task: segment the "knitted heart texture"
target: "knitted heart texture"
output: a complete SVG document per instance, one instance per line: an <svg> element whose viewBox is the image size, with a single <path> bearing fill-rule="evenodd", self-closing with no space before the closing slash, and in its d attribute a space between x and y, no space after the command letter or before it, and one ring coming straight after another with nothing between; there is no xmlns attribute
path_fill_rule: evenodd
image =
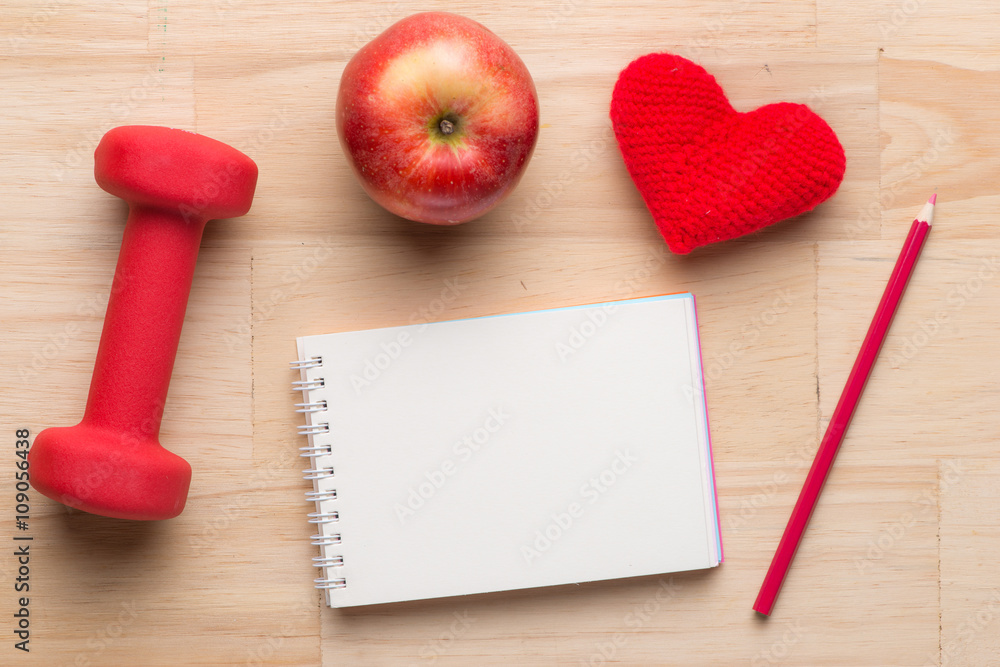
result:
<svg viewBox="0 0 1000 667"><path fill-rule="evenodd" d="M780 221L805 213L832 196L843 180L846 163L844 150L830 126L806 105L781 102L763 106L747 113L735 111L715 78L702 67L682 57L664 52L640 56L621 72L614 88L610 113L614 131L628 171L672 252L684 255L698 247L743 236Z"/></svg>

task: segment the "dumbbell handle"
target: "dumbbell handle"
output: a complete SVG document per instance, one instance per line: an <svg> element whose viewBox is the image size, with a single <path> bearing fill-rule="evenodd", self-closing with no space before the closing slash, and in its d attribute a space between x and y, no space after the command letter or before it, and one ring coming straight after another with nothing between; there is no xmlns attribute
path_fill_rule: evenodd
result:
<svg viewBox="0 0 1000 667"><path fill-rule="evenodd" d="M182 327L201 239L207 221L173 210L167 210L132 204L126 225L96 360L83 423L135 437L134 442L153 440L157 437Z"/></svg>

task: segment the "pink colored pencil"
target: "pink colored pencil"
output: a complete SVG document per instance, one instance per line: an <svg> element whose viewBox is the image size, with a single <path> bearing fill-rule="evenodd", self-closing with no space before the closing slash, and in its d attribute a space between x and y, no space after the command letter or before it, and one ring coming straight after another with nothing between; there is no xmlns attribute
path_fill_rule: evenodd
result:
<svg viewBox="0 0 1000 667"><path fill-rule="evenodd" d="M847 429L890 325L892 319L931 226L936 198L936 193L928 201L913 222L841 396L835 409L756 599L753 609L764 615L770 615L773 606Z"/></svg>

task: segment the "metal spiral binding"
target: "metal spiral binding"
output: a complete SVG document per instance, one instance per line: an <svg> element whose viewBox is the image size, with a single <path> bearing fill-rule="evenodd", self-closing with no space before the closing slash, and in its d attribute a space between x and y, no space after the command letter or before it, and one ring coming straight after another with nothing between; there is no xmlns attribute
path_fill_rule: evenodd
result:
<svg viewBox="0 0 1000 667"><path fill-rule="evenodd" d="M296 412L301 413L313 413L327 410L328 405L326 400L313 403L299 403L295 404Z"/></svg>
<svg viewBox="0 0 1000 667"><path fill-rule="evenodd" d="M314 380L296 381L292 383L293 390L300 391L307 391L325 387L325 382L324 378L319 378Z"/></svg>
<svg viewBox="0 0 1000 667"><path fill-rule="evenodd" d="M334 477L334 470L331 466L326 468L317 468L307 469L303 471L305 474L303 479L310 480L314 480L330 478Z"/></svg>
<svg viewBox="0 0 1000 667"><path fill-rule="evenodd" d="M343 556L334 556L326 557L320 556L322 557L313 557L312 559L314 567L337 567L343 565Z"/></svg>
<svg viewBox="0 0 1000 667"><path fill-rule="evenodd" d="M300 447L300 456L308 458L314 463L304 471L304 479L313 481L314 485L334 477L334 468L329 465L324 465L315 459L332 455L332 444L318 444L313 438L331 433L328 421L320 421L313 416L328 411L328 402L324 399L312 399L307 393L326 387L323 377L306 379L305 371L323 367L322 357L314 356L307 359L298 360L290 364L292 369L302 372L304 378L292 383L293 390L303 392L303 402L295 404L296 412L307 415L308 423L298 427L299 434L309 437L308 447ZM339 511L325 508L322 504L337 500L337 490L314 487L314 489L305 493L306 499L315 505L316 511L307 514L309 524L319 526L319 533L311 536L311 544L320 547L321 555L312 559L315 567L321 568L324 575L313 581L317 589L332 590L346 588L346 577L333 577L330 568L344 567L344 554L333 554L325 552L328 547L342 544L342 536L338 533L326 534L324 526L339 522Z"/></svg>
<svg viewBox="0 0 1000 667"><path fill-rule="evenodd" d="M318 524L322 524L333 523L339 521L339 513L336 511L331 511L329 512L313 512L308 514L309 519L309 523Z"/></svg>
<svg viewBox="0 0 1000 667"><path fill-rule="evenodd" d="M294 370L302 370L322 366L322 357L315 356L307 360L298 360L290 363L290 367Z"/></svg>
<svg viewBox="0 0 1000 667"><path fill-rule="evenodd" d="M330 432L329 424L324 422L324 423L304 425L298 425L298 433L301 435L310 435Z"/></svg>
<svg viewBox="0 0 1000 667"><path fill-rule="evenodd" d="M321 446L311 446L299 448L301 453L300 457L316 457L316 456L332 454L332 447L329 445L325 445Z"/></svg>
<svg viewBox="0 0 1000 667"><path fill-rule="evenodd" d="M315 588L325 590L342 589L347 587L346 579L342 578L333 579L327 578L318 578L314 580Z"/></svg>

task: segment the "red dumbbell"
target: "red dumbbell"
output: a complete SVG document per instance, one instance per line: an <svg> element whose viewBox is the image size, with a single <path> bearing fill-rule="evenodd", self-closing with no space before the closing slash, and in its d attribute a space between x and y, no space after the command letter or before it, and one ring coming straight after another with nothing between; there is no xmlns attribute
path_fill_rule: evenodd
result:
<svg viewBox="0 0 1000 667"><path fill-rule="evenodd" d="M129 202L129 211L84 415L77 426L45 429L37 435L29 453L31 483L39 492L69 506L100 515L127 519L150 520L173 518L184 509L192 471L186 460L162 448L157 439L203 229L208 220L241 216L250 209L257 178L257 166L248 156L221 142L183 130L151 126L124 126L108 131L95 150L95 178L101 188Z"/></svg>

